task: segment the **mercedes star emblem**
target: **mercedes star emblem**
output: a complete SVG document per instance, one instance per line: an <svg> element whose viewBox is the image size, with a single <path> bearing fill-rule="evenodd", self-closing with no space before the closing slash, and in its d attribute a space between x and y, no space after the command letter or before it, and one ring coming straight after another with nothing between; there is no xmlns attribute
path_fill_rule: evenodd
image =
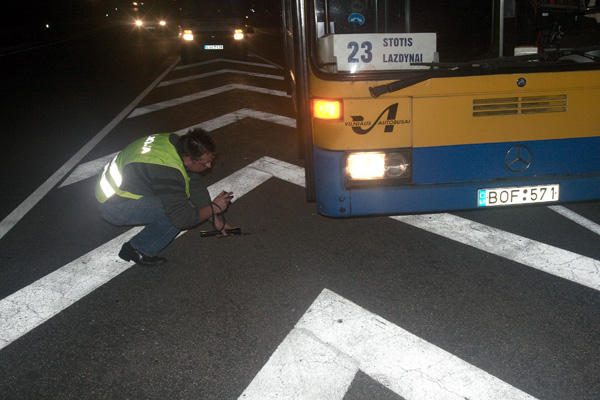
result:
<svg viewBox="0 0 600 400"><path fill-rule="evenodd" d="M515 145L509 149L506 153L505 158L505 164L507 168L511 171L516 172L522 172L528 169L531 165L533 161L533 156L530 150L526 146L520 145Z"/></svg>

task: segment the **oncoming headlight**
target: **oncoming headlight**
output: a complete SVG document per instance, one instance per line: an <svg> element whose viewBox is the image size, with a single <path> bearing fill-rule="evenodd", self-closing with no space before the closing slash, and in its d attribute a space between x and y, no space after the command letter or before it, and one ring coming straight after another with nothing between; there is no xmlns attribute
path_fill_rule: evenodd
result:
<svg viewBox="0 0 600 400"><path fill-rule="evenodd" d="M142 27L143 25L143 21L140 19L136 19L134 23L136 27Z"/></svg>
<svg viewBox="0 0 600 400"><path fill-rule="evenodd" d="M159 25L162 27L165 27L167 24L165 20L164 19L159 21Z"/></svg>
<svg viewBox="0 0 600 400"><path fill-rule="evenodd" d="M376 181L397 180L408 181L411 176L411 159L410 152L406 150L385 152L381 151L375 152L361 152L349 153L346 158L345 172L346 176L346 181L351 185Z"/></svg>
<svg viewBox="0 0 600 400"><path fill-rule="evenodd" d="M194 36L192 30L184 30L183 32L182 39L185 41L192 41L194 40Z"/></svg>
<svg viewBox="0 0 600 400"><path fill-rule="evenodd" d="M242 30L243 29L235 29L234 34L234 40L240 40L244 39L244 34Z"/></svg>

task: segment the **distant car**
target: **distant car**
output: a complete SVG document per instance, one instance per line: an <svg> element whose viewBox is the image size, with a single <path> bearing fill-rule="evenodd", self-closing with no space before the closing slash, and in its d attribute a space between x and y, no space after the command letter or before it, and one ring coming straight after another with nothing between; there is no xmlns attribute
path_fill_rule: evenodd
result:
<svg viewBox="0 0 600 400"><path fill-rule="evenodd" d="M175 31L175 24L172 18L163 17L163 16L142 15L138 15L133 18L131 22L134 28L139 31L150 31L158 33L165 34Z"/></svg>
<svg viewBox="0 0 600 400"><path fill-rule="evenodd" d="M247 57L248 30L240 18L226 17L216 17L212 18L183 19L179 28L179 34L181 42L181 58L185 62L202 55L219 54L241 58L243 59Z"/></svg>

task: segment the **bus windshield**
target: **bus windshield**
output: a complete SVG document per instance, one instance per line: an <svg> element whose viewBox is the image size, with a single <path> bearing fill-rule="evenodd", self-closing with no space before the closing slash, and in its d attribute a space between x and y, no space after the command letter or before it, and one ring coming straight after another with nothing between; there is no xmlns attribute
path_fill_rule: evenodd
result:
<svg viewBox="0 0 600 400"><path fill-rule="evenodd" d="M554 52L561 56L552 58L552 62L584 64L597 63L600 57L599 38L598 10L593 8L590 0L506 0L502 2L491 0L478 0L458 2L443 0L415 1L405 0L314 0L312 11L314 15L313 55L316 64L322 71L343 74L397 70L413 70L439 68L459 68L465 65L473 66L475 60L489 60L500 56L513 57L522 55L530 68L534 60L541 64L550 62L548 58L537 59L531 56ZM555 52L569 48L570 53ZM505 18L498 18L501 12Z"/></svg>

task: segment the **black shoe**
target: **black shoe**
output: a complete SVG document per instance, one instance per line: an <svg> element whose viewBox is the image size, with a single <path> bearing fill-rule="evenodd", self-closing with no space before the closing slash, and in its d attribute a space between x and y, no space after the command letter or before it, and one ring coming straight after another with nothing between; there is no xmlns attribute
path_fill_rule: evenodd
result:
<svg viewBox="0 0 600 400"><path fill-rule="evenodd" d="M154 266L162 264L166 262L166 258L155 256L149 256L145 255L131 246L129 242L122 245L122 247L118 255L122 259L126 261L132 261L138 264L146 266Z"/></svg>

